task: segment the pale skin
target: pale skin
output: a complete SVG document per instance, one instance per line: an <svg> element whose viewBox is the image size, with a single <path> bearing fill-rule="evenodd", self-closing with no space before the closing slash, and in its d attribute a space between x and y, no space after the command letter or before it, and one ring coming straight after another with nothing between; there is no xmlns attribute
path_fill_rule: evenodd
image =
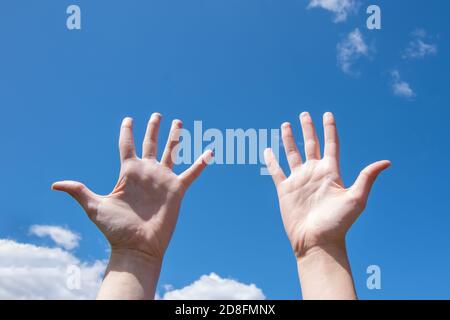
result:
<svg viewBox="0 0 450 320"><path fill-rule="evenodd" d="M287 177L279 165L271 149L266 149L264 153L266 164L276 186L283 223L297 260L298 269L303 299L357 299L346 248L345 239L347 232L365 208L370 191L378 175L390 166L390 162L385 160L373 163L364 169L351 187L345 188L340 175L339 156L339 142L334 115L328 112L324 114L323 119L325 145L323 157L321 157L319 143L311 116L305 111L300 117L304 141L306 162L303 160L296 144L291 125L287 123L282 124L282 139L291 174Z"/></svg>
<svg viewBox="0 0 450 320"><path fill-rule="evenodd" d="M179 139L179 133L183 123L179 120L173 121L168 140L161 161L157 160L157 148L158 134L161 118L160 113L154 113L149 120L142 148L142 158L137 158L132 129L132 118L125 118L121 125L119 144L121 167L118 182L110 195L102 196L94 193L81 183L73 181L65 181L54 183L52 189L66 192L78 201L87 214L109 241L111 248L111 254L107 270L96 299L154 299L156 288L164 255L175 228L183 196L189 187L205 168L212 155L211 151L207 151L188 169L178 176L172 170Z"/></svg>

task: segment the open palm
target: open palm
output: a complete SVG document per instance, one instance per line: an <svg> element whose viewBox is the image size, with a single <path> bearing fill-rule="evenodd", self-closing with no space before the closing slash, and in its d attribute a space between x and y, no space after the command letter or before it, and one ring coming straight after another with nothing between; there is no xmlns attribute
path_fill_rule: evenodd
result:
<svg viewBox="0 0 450 320"><path fill-rule="evenodd" d="M345 188L340 175L339 164L339 144L335 121L332 113L325 113L323 122L325 138L324 157L320 158L320 149L318 140L312 120L308 113L302 113L300 117L305 145L306 162L303 163L302 158L295 142L290 123L285 123L282 127L282 136L287 158L291 172L290 176L286 177L270 149L265 151L265 159L276 186L284 225L293 248L297 256L303 255L312 248L343 241L348 230L364 209L372 186L379 173L391 165L389 161L381 161L370 165L362 171L353 186Z"/></svg>
<svg viewBox="0 0 450 320"><path fill-rule="evenodd" d="M134 144L131 118L125 118L122 124L119 142L121 168L118 181L114 189L109 195L101 196L94 193L82 184L74 181L64 181L55 183L52 188L56 190L65 191L75 198L83 207L92 221L96 224L109 241L113 249L124 249L137 250L153 257L162 259L176 225L182 199L187 188L199 175L206 165L211 152L207 151L188 169L180 175L176 175L172 170L182 124L179 120L173 121L168 141L161 161L157 162L157 139L161 116L155 112L149 121L143 144L143 150L142 159L137 158Z"/></svg>

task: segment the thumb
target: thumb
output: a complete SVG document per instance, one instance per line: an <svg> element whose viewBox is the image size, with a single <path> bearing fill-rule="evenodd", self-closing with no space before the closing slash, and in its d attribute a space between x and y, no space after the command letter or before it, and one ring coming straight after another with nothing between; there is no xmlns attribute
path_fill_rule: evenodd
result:
<svg viewBox="0 0 450 320"><path fill-rule="evenodd" d="M97 199L97 195L91 191L83 184L79 182L73 181L61 181L53 184L51 188L54 190L65 192L74 198L83 208L89 215L96 209L98 201Z"/></svg>
<svg viewBox="0 0 450 320"><path fill-rule="evenodd" d="M355 182L351 188L354 193L356 198L362 200L365 205L368 197L374 183L379 174L384 170L391 166L391 162L386 160L382 160L384 161L379 161L372 164L368 166L363 170L361 172Z"/></svg>

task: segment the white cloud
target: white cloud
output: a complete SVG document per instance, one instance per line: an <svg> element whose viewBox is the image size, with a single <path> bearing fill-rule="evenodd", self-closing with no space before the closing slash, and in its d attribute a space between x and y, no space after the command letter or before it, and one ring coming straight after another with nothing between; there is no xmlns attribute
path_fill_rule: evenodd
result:
<svg viewBox="0 0 450 320"><path fill-rule="evenodd" d="M170 286L166 287L168 289L172 289L164 294L162 298L166 300L261 300L265 299L263 292L254 284L244 284L232 279L224 279L214 273L209 274L211 275L204 275L200 277L200 279L189 285L181 289L174 289Z"/></svg>
<svg viewBox="0 0 450 320"><path fill-rule="evenodd" d="M101 284L106 267L106 262L97 260L93 262L82 261L66 249L44 247L29 243L21 243L8 239L0 239L0 300L21 299L54 299L58 300L65 299L71 300L76 299L94 299ZM165 292L163 296L156 295L156 299L175 300L186 299L190 300L197 299L203 300L208 299L218 300L222 299L239 300L260 300L265 299L264 293L254 284L245 284L231 278L222 278L214 273L204 275L190 285L180 289L176 289L170 285L163 286ZM36 234L50 235L51 233L48 228L36 228L45 226L32 226L31 233ZM66 229L56 226L51 227L66 230ZM59 245L62 241L56 241Z"/></svg>
<svg viewBox="0 0 450 320"><path fill-rule="evenodd" d="M356 0L311 0L307 8L321 8L333 12L335 15L334 23L335 21L336 23L345 21L350 13L355 12L358 4Z"/></svg>
<svg viewBox="0 0 450 320"><path fill-rule="evenodd" d="M416 29L411 35L412 39L409 43L407 48L403 51L402 57L405 59L422 59L428 56L432 55L436 55L438 50L437 45L430 42L432 40L427 36L427 32L423 29Z"/></svg>
<svg viewBox="0 0 450 320"><path fill-rule="evenodd" d="M50 248L37 246L32 244L20 243L10 240L0 239L0 299L94 299L101 283L103 274L106 267L104 261L96 261L92 263L82 262L69 252L59 248ZM80 276L79 281L79 288L72 289L71 284L78 283L72 281L77 274L72 272L75 268Z"/></svg>
<svg viewBox="0 0 450 320"><path fill-rule="evenodd" d="M410 99L415 97L415 94L409 84L401 79L400 74L398 70L394 70L391 72L392 82L392 87L393 93L397 96L406 98Z"/></svg>
<svg viewBox="0 0 450 320"><path fill-rule="evenodd" d="M62 247L67 250L71 250L78 247L81 237L77 234L65 228L59 226L39 225L34 225L30 227L30 234L35 235L39 237L44 237L49 236L58 246Z"/></svg>
<svg viewBox="0 0 450 320"><path fill-rule="evenodd" d="M343 71L348 74L356 74L352 69L353 64L359 59L364 56L369 56L369 48L365 42L360 30L357 28L349 33L342 41L337 44L337 58L338 64Z"/></svg>

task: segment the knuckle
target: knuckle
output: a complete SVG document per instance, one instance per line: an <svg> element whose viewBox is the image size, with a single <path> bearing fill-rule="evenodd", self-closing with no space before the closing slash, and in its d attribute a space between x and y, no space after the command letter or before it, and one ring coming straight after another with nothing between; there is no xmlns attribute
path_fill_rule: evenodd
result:
<svg viewBox="0 0 450 320"><path fill-rule="evenodd" d="M352 207L359 210L364 210L366 206L366 202L364 196L358 193L351 193L349 200Z"/></svg>
<svg viewBox="0 0 450 320"><path fill-rule="evenodd" d="M83 192L86 188L86 186L84 184L80 183L74 183L73 188L74 191L78 193Z"/></svg>

